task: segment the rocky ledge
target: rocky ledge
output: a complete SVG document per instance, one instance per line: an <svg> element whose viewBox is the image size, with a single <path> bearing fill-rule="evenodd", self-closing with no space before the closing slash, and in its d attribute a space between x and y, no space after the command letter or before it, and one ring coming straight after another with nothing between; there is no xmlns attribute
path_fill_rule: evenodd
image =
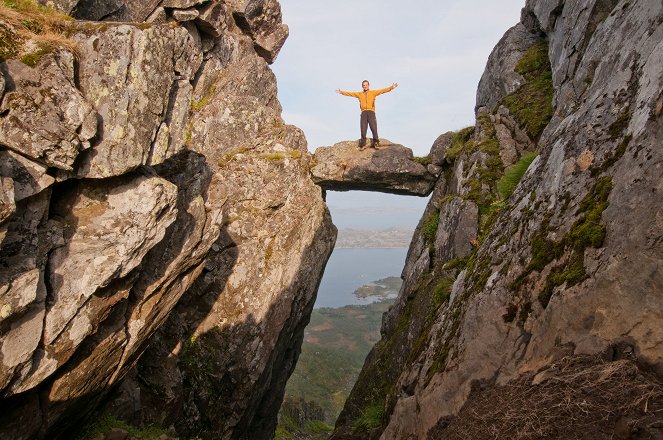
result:
<svg viewBox="0 0 663 440"><path fill-rule="evenodd" d="M426 157L416 161L411 149L398 144L382 139L379 148L367 148L359 150L357 141L343 141L331 146L320 147L316 149L314 156L314 165L311 172L314 181L324 189L340 191L357 190L375 191L407 195L426 196L430 194L440 171L439 167L431 165L426 166Z"/></svg>

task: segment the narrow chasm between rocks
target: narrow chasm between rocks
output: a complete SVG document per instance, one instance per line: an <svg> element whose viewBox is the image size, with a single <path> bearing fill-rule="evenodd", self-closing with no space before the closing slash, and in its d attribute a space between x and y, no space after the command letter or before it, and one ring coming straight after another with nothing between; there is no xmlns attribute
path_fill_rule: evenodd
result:
<svg viewBox="0 0 663 440"><path fill-rule="evenodd" d="M356 191L340 192L331 190L326 193L326 201L338 233L335 247L326 266L310 321L306 327L300 355L292 375L288 381L274 439L300 438L325 439L332 434L334 425L370 351L379 340L383 314L393 307L403 282L401 278L410 243L427 201L426 197L410 197L374 192ZM371 414L357 424L369 426L377 415Z"/></svg>

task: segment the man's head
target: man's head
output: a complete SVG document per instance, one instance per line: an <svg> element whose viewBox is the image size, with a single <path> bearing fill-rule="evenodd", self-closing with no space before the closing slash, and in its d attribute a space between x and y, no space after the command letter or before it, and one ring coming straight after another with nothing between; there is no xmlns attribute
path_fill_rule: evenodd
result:
<svg viewBox="0 0 663 440"><path fill-rule="evenodd" d="M368 80L364 80L363 82L362 80L362 89L365 91L369 90L369 82Z"/></svg>

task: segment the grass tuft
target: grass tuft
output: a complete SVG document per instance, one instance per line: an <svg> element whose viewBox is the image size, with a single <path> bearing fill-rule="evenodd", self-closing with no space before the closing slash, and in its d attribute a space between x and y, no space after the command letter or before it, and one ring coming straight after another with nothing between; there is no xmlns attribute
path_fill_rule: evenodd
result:
<svg viewBox="0 0 663 440"><path fill-rule="evenodd" d="M439 211L435 210L428 215L423 224L422 229L422 234L426 242L427 243L431 244L434 242L439 224Z"/></svg>
<svg viewBox="0 0 663 440"><path fill-rule="evenodd" d="M431 161L430 154L429 154L425 156L415 156L413 159L413 161L418 163L424 166L426 166L432 163Z"/></svg>
<svg viewBox="0 0 663 440"><path fill-rule="evenodd" d="M475 126L470 126L453 133L451 143L449 147L446 152L446 157L448 161L452 162L458 157L465 151L474 147L473 143L471 140L475 130Z"/></svg>
<svg viewBox="0 0 663 440"><path fill-rule="evenodd" d="M271 160L283 160L288 158L297 159L301 158L302 152L298 150L289 150L282 152L274 152L261 154L260 157L264 159Z"/></svg>
<svg viewBox="0 0 663 440"><path fill-rule="evenodd" d="M26 64L34 67L44 55L53 51L58 48L62 48L72 52L75 56L79 56L79 49L76 43L69 39L66 35L71 29L73 19L57 12L53 9L38 5L34 0L0 0L0 51L0 62L19 57ZM35 42L38 48L35 52L23 53L25 43L30 40Z"/></svg>
<svg viewBox="0 0 663 440"><path fill-rule="evenodd" d="M372 430L381 426L383 415L384 417L384 405L378 402L370 405L363 410L360 415L352 424L353 433L370 433Z"/></svg>
<svg viewBox="0 0 663 440"><path fill-rule="evenodd" d="M503 200L507 200L515 190L522 177L538 153L534 152L530 152L523 155L519 161L505 170L505 174L500 179L497 183L497 189L500 196Z"/></svg>
<svg viewBox="0 0 663 440"><path fill-rule="evenodd" d="M105 436L113 429L117 428L122 429L128 432L131 438L142 440L158 440L162 435L167 434L167 430L161 426L151 425L141 429L134 427L123 421L107 415L102 417L87 427L77 438L77 440L86 440L95 439L101 436Z"/></svg>

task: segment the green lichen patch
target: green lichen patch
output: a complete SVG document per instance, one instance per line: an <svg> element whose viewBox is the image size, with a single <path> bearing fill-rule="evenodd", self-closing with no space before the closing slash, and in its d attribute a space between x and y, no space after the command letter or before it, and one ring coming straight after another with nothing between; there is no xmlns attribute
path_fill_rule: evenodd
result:
<svg viewBox="0 0 663 440"><path fill-rule="evenodd" d="M223 167L225 166L231 162L236 159L237 156L246 153L250 149L246 147L241 147L236 149L235 149L223 155L221 159L217 163L219 167Z"/></svg>
<svg viewBox="0 0 663 440"><path fill-rule="evenodd" d="M298 159L302 157L302 152L298 150L287 150L282 152L278 151L274 152L261 154L260 157L264 159L271 160L283 160L289 158Z"/></svg>
<svg viewBox="0 0 663 440"><path fill-rule="evenodd" d="M466 256L464 257L457 257L452 259L448 261L443 265L443 269L449 271L457 271L459 272L465 268L471 256Z"/></svg>
<svg viewBox="0 0 663 440"><path fill-rule="evenodd" d="M447 326L443 331L443 341L441 345L435 352L431 365L426 373L425 380L425 386L427 386L435 375L443 371L446 367L451 351L453 347L453 343L459 331L462 311L462 305L463 299L459 297L449 306L449 310L446 319Z"/></svg>
<svg viewBox="0 0 663 440"><path fill-rule="evenodd" d="M494 137L487 137L475 143L475 147L482 155L473 174L465 181L468 192L464 195L464 199L474 201L479 209L479 244L487 237L494 223L504 207L497 198L496 186L503 174L504 170L500 156L500 146L498 140ZM481 114L478 119L482 134L495 136L494 125L487 114Z"/></svg>
<svg viewBox="0 0 663 440"><path fill-rule="evenodd" d="M568 261L564 265L553 268L547 279L544 287L538 296L539 301L544 308L547 306L552 296L554 288L565 283L569 286L577 284L588 277L584 268L584 257L583 253L574 251L571 255Z"/></svg>
<svg viewBox="0 0 663 440"><path fill-rule="evenodd" d="M477 122L481 130L483 137L488 138L496 138L496 130L493 123L492 123L490 115L486 112L482 112L477 115Z"/></svg>
<svg viewBox="0 0 663 440"><path fill-rule="evenodd" d="M15 58L19 53L23 43L23 39L15 32L4 23L0 23L0 62Z"/></svg>
<svg viewBox="0 0 663 440"><path fill-rule="evenodd" d="M552 71L548 57L548 45L545 41L535 45L526 51L517 64L515 70L524 77L526 82L515 92L505 98L503 103L520 124L524 127L533 139L538 139L552 117L552 101L554 91L552 81Z"/></svg>
<svg viewBox="0 0 663 440"><path fill-rule="evenodd" d="M454 281L454 279L445 277L438 281L434 288L432 293L433 307L435 309L439 308L441 305L449 299Z"/></svg>
<svg viewBox="0 0 663 440"><path fill-rule="evenodd" d="M217 85L213 84L208 90L200 101L191 100L191 109L195 111L199 111L206 107L209 103L216 91Z"/></svg>

